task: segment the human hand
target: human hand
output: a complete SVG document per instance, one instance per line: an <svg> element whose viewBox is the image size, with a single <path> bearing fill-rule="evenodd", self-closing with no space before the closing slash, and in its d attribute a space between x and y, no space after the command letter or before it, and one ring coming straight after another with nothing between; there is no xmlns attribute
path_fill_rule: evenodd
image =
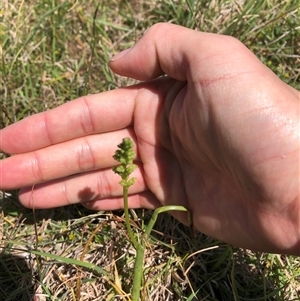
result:
<svg viewBox="0 0 300 301"><path fill-rule="evenodd" d="M111 210L123 208L122 188L118 183L120 179L110 168L116 164L112 157L118 145L126 135L135 141L138 167L134 175L138 180L130 189L129 204L132 208L142 207L152 209L162 205L179 204L191 209L195 228L208 235L237 246L263 251L296 254L300 255L299 186L299 92L284 83L257 59L243 44L231 37L198 32L170 24L157 24L151 28L131 50L122 53L110 62L112 70L121 75L146 81L134 86L80 98L52 110L31 116L0 131L0 150L15 155L0 162L0 189L21 189L19 197L22 204L32 208L32 197L31 188L34 183L34 208L48 208L81 202L86 207L98 210ZM177 218L186 223L185 215L173 212Z"/></svg>

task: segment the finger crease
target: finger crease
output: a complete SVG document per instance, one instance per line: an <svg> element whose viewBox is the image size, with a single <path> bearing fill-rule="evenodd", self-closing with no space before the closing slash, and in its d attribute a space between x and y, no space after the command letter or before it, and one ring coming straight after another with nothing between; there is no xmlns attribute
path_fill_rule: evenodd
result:
<svg viewBox="0 0 300 301"><path fill-rule="evenodd" d="M111 196L112 194L111 187L107 178L104 174L100 173L99 172L97 179L97 187L99 194L101 198L106 198Z"/></svg>
<svg viewBox="0 0 300 301"><path fill-rule="evenodd" d="M42 126L44 130L45 131L41 131L45 133L45 136L51 146L52 144L53 146L54 142L52 138L51 138L49 126L49 121L47 116L48 116L47 112L42 116L44 116L43 120L43 124Z"/></svg>
<svg viewBox="0 0 300 301"><path fill-rule="evenodd" d="M85 137L84 139L84 143L82 144L78 153L78 166L80 171L82 172L88 170L94 170L96 166L96 159L93 154L91 150L91 146L87 139Z"/></svg>
<svg viewBox="0 0 300 301"><path fill-rule="evenodd" d="M68 197L67 188L66 184L65 182L62 186L61 191L63 196L65 200L67 205L71 205L71 203Z"/></svg>
<svg viewBox="0 0 300 301"><path fill-rule="evenodd" d="M96 132L95 131L95 127L92 116L91 112L87 99L84 97L82 98L83 102L83 106L82 110L83 114L82 114L80 119L81 123L81 127L85 135Z"/></svg>
<svg viewBox="0 0 300 301"><path fill-rule="evenodd" d="M40 182L44 181L43 173L42 172L38 157L36 153L33 153L33 158L31 162L31 164L32 174L35 175L33 176L39 180L36 182Z"/></svg>

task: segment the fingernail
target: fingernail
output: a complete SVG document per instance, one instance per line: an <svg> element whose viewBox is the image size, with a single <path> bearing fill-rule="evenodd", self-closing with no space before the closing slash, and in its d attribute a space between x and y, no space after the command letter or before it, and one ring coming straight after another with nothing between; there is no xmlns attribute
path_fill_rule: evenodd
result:
<svg viewBox="0 0 300 301"><path fill-rule="evenodd" d="M128 53L131 49L132 48L127 48L129 49L126 49L117 54L110 59L110 61L114 61L119 59Z"/></svg>

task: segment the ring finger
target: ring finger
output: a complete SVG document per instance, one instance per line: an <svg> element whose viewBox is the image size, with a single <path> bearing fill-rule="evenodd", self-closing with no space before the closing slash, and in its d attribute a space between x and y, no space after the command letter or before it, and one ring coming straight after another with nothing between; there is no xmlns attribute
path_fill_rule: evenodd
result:
<svg viewBox="0 0 300 301"><path fill-rule="evenodd" d="M100 170L92 171L57 180L55 180L25 188L20 191L19 196L20 201L24 206L39 209L52 208L71 204L82 203L87 207L96 209L96 202L98 209L100 201L102 210L110 210L119 209L123 207L122 199L123 191L122 187L119 183L121 179L119 175L115 174L110 168ZM148 191L148 189L144 179L142 166L138 164L138 168L133 172L132 177L136 177L136 181L129 189L130 196L140 194ZM133 207L139 207L142 205L132 204Z"/></svg>

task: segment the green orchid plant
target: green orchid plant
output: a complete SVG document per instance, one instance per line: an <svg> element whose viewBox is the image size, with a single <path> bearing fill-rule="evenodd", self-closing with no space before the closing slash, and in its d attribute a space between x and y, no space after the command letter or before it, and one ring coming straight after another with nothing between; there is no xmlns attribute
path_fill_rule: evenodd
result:
<svg viewBox="0 0 300 301"><path fill-rule="evenodd" d="M168 211L187 211L189 223L192 225L190 211L185 207L177 205L169 205L158 208L154 211L148 224L145 228L144 232L134 233L131 227L128 204L128 193L129 187L135 183L136 179L135 177L130 178L130 176L137 167L133 162L136 155L133 149L133 141L129 138L124 138L118 147L113 157L120 165L113 167L113 171L121 177L120 185L123 185L123 195L125 219L126 226L130 240L136 251L136 257L133 274L133 284L131 294L132 301L136 301L140 300L141 288L143 282L143 278L144 256L147 243L147 238L148 240L159 213Z"/></svg>

